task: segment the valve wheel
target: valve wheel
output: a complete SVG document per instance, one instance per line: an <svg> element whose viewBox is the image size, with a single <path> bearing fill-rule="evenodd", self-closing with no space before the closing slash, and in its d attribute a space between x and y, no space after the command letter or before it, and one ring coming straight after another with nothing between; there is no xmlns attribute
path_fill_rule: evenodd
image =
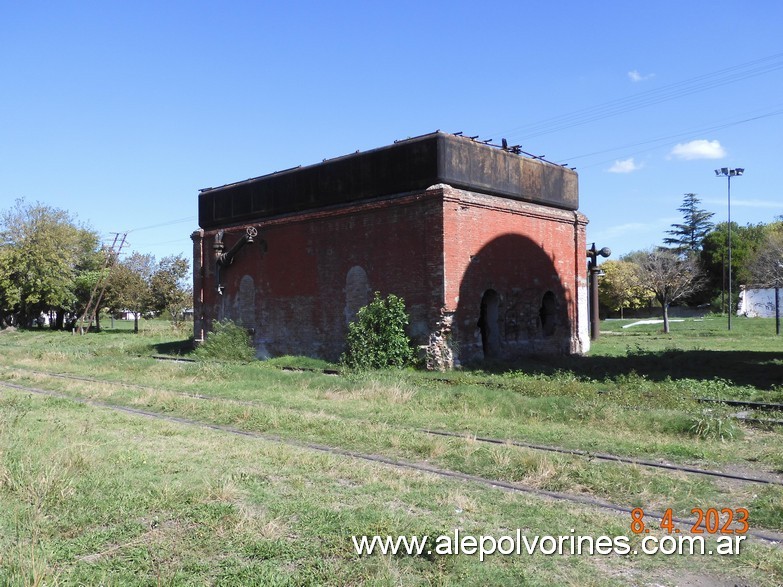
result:
<svg viewBox="0 0 783 587"><path fill-rule="evenodd" d="M258 230L254 227L247 227L246 230L246 234L250 237L256 237L258 234Z"/></svg>

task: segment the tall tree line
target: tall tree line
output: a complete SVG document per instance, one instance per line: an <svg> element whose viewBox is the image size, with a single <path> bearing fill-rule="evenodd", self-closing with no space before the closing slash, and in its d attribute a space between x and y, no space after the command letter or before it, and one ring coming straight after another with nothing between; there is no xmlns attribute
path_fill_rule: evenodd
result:
<svg viewBox="0 0 783 587"><path fill-rule="evenodd" d="M153 256L135 254L123 260L112 257L110 252L101 247L98 234L88 226L80 223L66 211L39 203L30 204L19 198L13 207L0 213L0 327L8 324L31 325L42 315L49 314L55 317L52 327L59 328L65 327L67 318L74 321L83 315L96 283L102 279L108 284L102 308L109 311L128 310L141 314L147 312L164 313L175 319L190 305L189 261L181 256L169 256L156 263Z"/></svg>
<svg viewBox="0 0 783 587"><path fill-rule="evenodd" d="M738 292L740 284L767 287L783 287L783 216L768 224L729 225L725 222L712 224L713 213L700 208L700 200L696 194L687 193L678 209L682 216L682 222L672 224L663 240L664 245L644 251L635 251L617 260L607 261L602 265L605 275L599 283L600 301L605 308L622 314L625 309L649 307L653 299L659 303L666 328L668 324L668 308L673 303L708 306L715 312L736 311L736 294L728 301L726 294L728 287L728 231L732 234L731 276L733 292Z"/></svg>

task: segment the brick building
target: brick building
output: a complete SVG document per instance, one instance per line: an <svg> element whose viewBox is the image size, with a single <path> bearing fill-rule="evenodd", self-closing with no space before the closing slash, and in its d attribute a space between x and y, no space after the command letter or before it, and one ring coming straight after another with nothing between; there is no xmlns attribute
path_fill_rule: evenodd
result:
<svg viewBox="0 0 783 587"><path fill-rule="evenodd" d="M440 131L380 148L202 191L199 197L199 230L194 233L194 326L196 339L201 341L214 320L231 319L250 329L260 357L290 354L337 359L342 351L348 324L375 291L403 296L411 318L409 333L426 354L429 366L437 369L484 358L512 359L525 354L580 353L588 350L585 219L578 211L577 175L569 169Z"/></svg>

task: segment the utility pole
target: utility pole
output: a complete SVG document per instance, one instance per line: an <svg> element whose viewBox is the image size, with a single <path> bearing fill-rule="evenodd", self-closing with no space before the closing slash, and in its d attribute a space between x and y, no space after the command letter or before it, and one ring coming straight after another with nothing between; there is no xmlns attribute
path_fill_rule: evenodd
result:
<svg viewBox="0 0 783 587"><path fill-rule="evenodd" d="M105 260L98 279L92 291L79 325L79 334L87 334L99 310L101 301L106 288L108 277L108 273L107 269L118 259L121 251L125 244L127 233L112 233L114 236L113 242L106 252Z"/></svg>

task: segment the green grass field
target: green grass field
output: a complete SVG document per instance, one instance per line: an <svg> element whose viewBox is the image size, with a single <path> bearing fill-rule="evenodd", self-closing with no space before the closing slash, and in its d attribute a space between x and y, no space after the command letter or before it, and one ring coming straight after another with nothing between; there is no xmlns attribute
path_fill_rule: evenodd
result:
<svg viewBox="0 0 783 587"><path fill-rule="evenodd" d="M751 427L732 418L736 410L697 402L697 398L783 400L783 338L774 336L774 321L737 319L730 334L720 318L672 323L672 334L663 336L658 325L621 327L633 320L602 323L603 335L587 357L529 360L509 368L433 373L402 371L339 375L282 368L326 365L294 357L246 364L213 362L180 363L155 361L150 355L183 353L188 333L163 323L142 321L140 335L121 329L82 336L46 331L0 332L0 381L60 394L53 398L0 385L0 585L778 585L783 584L783 548L749 537L739 556L493 555L482 562L477 555L359 556L353 551L351 535L467 534L499 537L520 530L527 535L631 535L631 515L590 506L525 495L308 448L305 442L417 463L547 491L569 494L691 518L691 508L748 508L750 529L775 533L783 531L783 487L736 482L473 440L471 434L783 479L783 428ZM185 419L179 422L112 410L111 405ZM426 435L424 428L467 434L463 438ZM269 437L242 436L207 426L218 425ZM87 379L56 378L51 373L76 375Z"/></svg>

